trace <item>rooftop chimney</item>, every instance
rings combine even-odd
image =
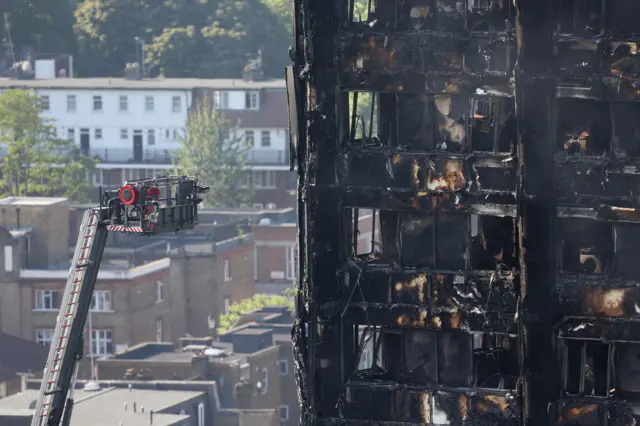
[[[133,414],[134,413],[138,412],[137,411],[136,404],[135,400],[132,405]]]

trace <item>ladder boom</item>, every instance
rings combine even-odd
[[[72,404],[67,402],[68,397],[72,392],[77,374],[78,363],[83,354],[84,336],[84,327],[91,303],[92,296],[108,233],[105,223],[108,213],[108,209],[90,209],[85,212],[77,242],[52,340],[32,423],[32,426],[56,426],[60,424],[66,406],[71,410]]]

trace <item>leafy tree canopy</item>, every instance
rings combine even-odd
[[[197,174],[202,183],[211,187],[205,195],[204,201],[208,206],[219,207],[235,207],[251,198],[251,191],[243,185],[247,180],[248,171],[245,166],[247,154],[250,148],[238,133],[238,128],[211,106],[211,102],[201,102],[188,118],[183,134],[180,138],[180,146],[174,155],[176,173],[191,175]]]
[[[0,3],[0,12],[8,12],[11,40],[16,49],[17,60],[25,59],[20,57],[20,50],[25,47],[30,46],[39,52],[54,53],[75,53],[75,36],[73,32],[73,25],[74,21],[72,3],[68,0],[6,0]],[[0,40],[9,40],[3,20],[0,29]]]
[[[30,195],[63,196],[79,201],[86,201],[94,190],[86,176],[94,171],[95,163],[90,159],[82,155],[73,141],[58,139],[55,135],[55,128],[52,122],[40,115],[41,109],[37,96],[32,91],[16,90],[5,90],[0,95],[0,145],[7,147],[2,160],[2,177],[0,181],[1,196],[26,196]]]
[[[228,314],[224,314],[220,316],[220,324],[218,330],[219,334],[229,331],[231,329],[241,316],[258,309],[271,306],[288,306],[292,311],[294,308],[294,304],[290,296],[286,295],[269,295],[259,294],[243,300],[230,306]]]
[[[265,75],[273,77],[281,77],[283,67],[287,60],[287,50],[290,38],[282,19],[260,0],[166,0],[162,2],[151,0],[86,0],[76,9],[75,16],[77,21],[75,27],[79,37],[79,47],[83,54],[77,61],[85,75],[100,76],[113,76],[122,75],[126,62],[137,61],[135,37],[143,38],[146,43],[146,61],[151,73],[171,77],[237,78],[249,58],[256,56],[258,49],[263,51]]]

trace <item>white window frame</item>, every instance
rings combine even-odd
[[[251,110],[258,110],[259,108],[259,92],[257,91],[248,91],[246,96],[248,96],[249,101],[247,106],[246,98],[245,96],[245,108]]]
[[[271,147],[271,131],[267,130],[265,131],[261,131],[261,147]],[[264,143],[267,142],[266,144]]]
[[[155,146],[156,144],[156,136],[155,129],[147,129],[147,145],[150,146]]]
[[[128,96],[126,95],[120,95],[119,98],[119,111],[122,112],[128,112]]]
[[[12,272],[13,270],[13,246],[11,245],[5,245],[4,248],[4,266],[5,272]]]
[[[255,134],[253,130],[245,130],[244,134],[246,147],[254,147],[255,145]]]
[[[224,300],[224,314],[226,315],[230,313],[231,301],[231,297],[225,297]]]
[[[41,345],[46,346],[50,345],[53,339],[54,331],[54,329],[37,329],[36,332],[36,343],[40,344]]]
[[[127,128],[121,128],[120,131],[120,139],[123,140],[128,140],[129,138],[129,133]]]
[[[181,109],[182,104],[181,103],[182,98],[179,96],[173,96],[172,99],[172,112],[175,113],[180,113],[182,108]]]
[[[163,342],[164,340],[164,323],[162,318],[157,318],[156,321],[156,341],[159,342]]]
[[[91,312],[112,312],[112,307],[111,303],[112,299],[110,290],[94,290],[92,297],[90,308]]]
[[[152,96],[145,96],[145,112],[154,112],[155,108],[155,98]]]
[[[276,176],[275,171],[271,170],[267,170],[263,172],[265,173],[264,177],[265,177],[263,182],[264,186],[264,188],[276,188]]]
[[[43,112],[44,111],[50,111],[50,96],[48,95],[41,95],[40,98],[40,104]]]
[[[215,91],[214,94],[214,108],[219,109],[229,109],[229,92],[227,91]]]
[[[296,264],[295,260],[296,256],[296,245],[290,245],[285,248],[285,278],[288,280],[294,280],[296,277]]]
[[[94,131],[94,139],[97,140],[101,140],[103,139],[103,135],[102,130],[101,128],[95,128]]]
[[[284,404],[279,406],[279,416],[280,422],[285,422],[289,420],[289,406]],[[285,414],[286,413],[284,417],[282,414],[284,409]]]
[[[35,306],[34,310],[39,311],[55,311],[59,310],[61,301],[61,296],[59,291],[53,290],[44,290],[40,289],[35,291]]]
[[[232,277],[231,274],[230,259],[226,258],[225,258],[223,262],[224,276],[224,281],[226,282],[231,281]]]
[[[94,95],[92,99],[93,100],[92,104],[92,108],[94,112],[102,112],[103,110],[103,100],[101,95]]]
[[[113,350],[113,335],[111,330],[103,329],[94,329],[91,331],[90,356],[104,356],[111,355],[111,352],[109,350],[109,345],[111,346],[111,350]]]
[[[288,361],[284,359],[280,359],[278,362],[279,372],[282,376],[288,375],[289,372]]]
[[[77,99],[75,94],[71,94],[66,96],[66,102],[67,112],[76,112],[77,110]]]
[[[75,142],[76,138],[75,137],[75,128],[68,128],[67,131],[67,139]]]
[[[155,288],[156,292],[156,303],[160,303],[164,301],[164,284],[163,282],[158,280],[157,282],[156,280],[156,286]]]
[[[200,402],[197,407],[198,426],[205,426],[205,407],[204,403]]]

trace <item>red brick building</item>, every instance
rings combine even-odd
[[[296,224],[292,222],[283,223],[272,219],[263,219],[253,225],[254,247],[254,273],[257,293],[278,293],[290,287],[297,275],[297,231]],[[359,219],[358,253],[364,253],[371,252],[373,233],[373,214],[369,211],[360,211]],[[376,229],[375,235],[379,235]]]

